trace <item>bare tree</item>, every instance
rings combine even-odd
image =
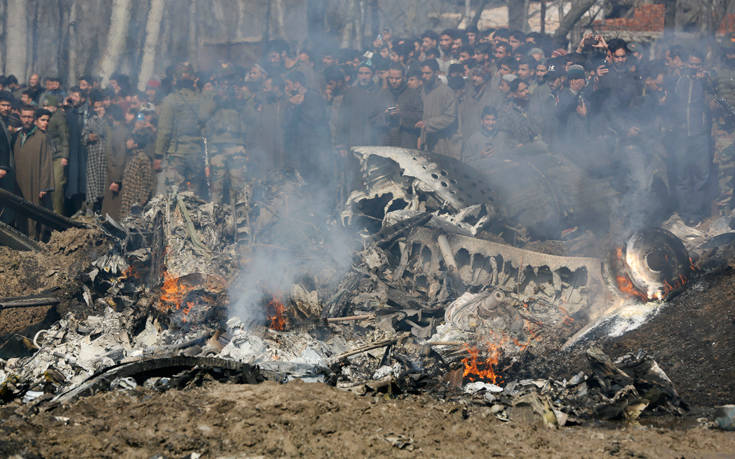
[[[519,30],[526,32],[528,31],[528,14],[529,0],[508,0],[507,3],[509,23],[508,22],[509,28]]]
[[[102,55],[102,59],[100,65],[100,74],[105,84],[109,81],[109,78],[115,70],[119,62],[120,55],[125,47],[128,28],[130,17],[130,0],[113,0],[109,32],[108,32],[105,50]]]
[[[342,47],[347,47],[358,46],[360,41],[361,13],[360,0],[348,0],[348,11],[344,23],[344,27],[342,33]]]
[[[27,2],[24,0],[7,0],[6,15],[6,25],[5,48],[6,63],[5,70],[7,74],[13,74],[21,81],[26,80],[27,52]]]
[[[138,90],[144,90],[147,82],[153,75],[156,55],[159,39],[164,7],[164,0],[151,0],[151,4],[146,23],[146,33],[140,70],[138,80]]]
[[[198,0],[190,0],[188,22],[188,50],[187,55],[189,56],[189,60],[196,60],[198,56],[199,43],[198,26]]]
[[[274,0],[271,2],[273,6],[273,11],[275,14],[275,31],[274,35],[280,38],[286,37],[285,23],[284,10],[283,0]]]
[[[570,10],[566,14],[561,17],[560,24],[554,35],[555,38],[565,37],[582,17],[596,2],[596,0],[575,0]]]
[[[481,17],[482,13],[491,0],[480,0],[480,4],[478,6],[474,16],[470,22],[469,21],[469,25],[473,27],[477,27],[477,23],[478,24]]]
[[[73,0],[70,7],[67,41],[67,81],[71,83],[77,80],[78,75],[77,74],[78,58],[77,51],[75,44],[77,40],[78,14],[78,5],[77,1]]]

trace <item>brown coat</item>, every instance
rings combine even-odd
[[[21,132],[17,135],[14,147],[14,156],[16,171],[16,180],[23,198],[37,205],[41,205],[40,192],[50,192],[54,189],[53,166],[52,159],[54,152],[45,132],[41,131],[34,127],[28,134]],[[41,231],[34,221],[19,216],[18,223],[22,231],[26,229],[31,237],[39,238]]]
[[[120,220],[121,198],[121,190],[117,192],[112,192],[109,188],[112,183],[117,183],[121,187],[122,185],[124,168],[128,158],[128,153],[126,147],[126,140],[129,133],[127,127],[121,126],[111,126],[110,133],[110,140],[107,161],[107,182],[103,199],[102,210],[103,215],[108,214],[115,220]]]

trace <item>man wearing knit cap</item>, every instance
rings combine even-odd
[[[556,115],[559,125],[559,135],[568,141],[573,142],[577,139],[580,134],[587,131],[587,103],[584,98],[582,92],[586,84],[586,75],[583,67],[578,65],[571,65],[567,72],[567,86],[560,91],[558,97],[558,102],[556,110]]]

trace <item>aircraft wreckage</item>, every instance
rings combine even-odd
[[[517,380],[526,350],[555,357],[559,349],[628,331],[654,315],[660,302],[683,290],[706,264],[717,266],[717,251],[735,239],[726,224],[716,237],[676,223],[610,237],[609,225],[621,215],[616,194],[604,181],[587,180],[575,165],[543,153],[488,158],[482,167],[471,167],[453,159],[401,148],[355,147],[361,181],[347,197],[337,226],[320,215],[291,217],[287,210],[309,206],[309,199],[294,205],[300,184],[275,176],[252,194],[246,227],[240,228],[227,209],[185,193],[154,197],[145,208],[120,224],[111,220],[89,222],[90,231],[79,229],[90,258],[71,263],[61,260],[58,271],[71,264],[81,270],[65,291],[50,290],[29,296],[0,299],[0,309],[77,302],[85,314],[69,314],[17,344],[25,353],[7,360],[0,369],[0,400],[66,401],[83,393],[142,385],[160,389],[180,387],[203,371],[228,380],[292,379],[321,380],[352,391],[420,390],[436,380],[485,391],[485,401],[511,407],[524,397],[546,397],[551,386],[556,412],[598,418],[600,409],[616,417],[638,402],[649,376],[620,391],[604,385],[604,398],[588,395],[589,404],[573,403],[587,388],[584,374],[568,383]],[[245,276],[257,272],[280,256],[291,267],[309,258],[330,265],[328,233],[344,226],[356,229],[363,243],[344,270],[304,268],[305,274],[273,288],[247,290]],[[612,367],[646,367],[637,374],[659,373],[654,361],[642,354],[614,363],[598,349],[589,348],[587,358],[608,377]],[[6,239],[28,251],[20,266],[48,263],[45,250],[8,231]],[[284,250],[273,225],[282,220],[291,238],[300,231],[297,247]],[[238,302],[247,300],[261,313],[239,317]],[[655,378],[674,402],[678,398],[665,374]],[[55,250],[64,255],[73,251],[63,242]],[[23,202],[16,206],[20,213],[33,204]],[[501,374],[494,368],[502,360]]]
[[[355,147],[352,151],[359,160],[364,186],[350,194],[342,218],[343,224],[360,227],[375,242],[362,254],[363,265],[346,277],[339,292],[322,312],[325,317],[340,316],[356,310],[369,310],[371,304],[414,304],[429,309],[446,307],[445,322],[457,330],[507,336],[507,343],[523,343],[534,335],[532,323],[577,323],[590,324],[570,337],[572,343],[625,303],[667,299],[683,289],[690,275],[690,257],[681,239],[663,228],[644,228],[629,234],[609,236],[609,219],[621,215],[616,194],[605,182],[588,179],[571,163],[546,153],[499,155],[486,159],[482,167],[471,167],[455,159],[407,149],[384,147]],[[562,241],[562,235],[570,228],[582,236]],[[590,237],[585,248],[574,245],[586,236]],[[604,234],[602,239],[591,235]]]

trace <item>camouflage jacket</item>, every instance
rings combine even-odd
[[[200,116],[200,105],[203,97],[192,89],[181,89],[165,97],[162,103],[158,126],[158,130],[155,147],[155,158],[160,159],[167,155],[183,157],[190,157],[201,153],[201,146],[202,124]]]

